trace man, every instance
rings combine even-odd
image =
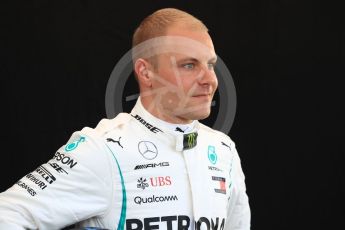
[[[20,180],[12,187],[0,195],[0,229],[59,229],[77,222],[77,227],[96,227],[110,229],[177,229],[181,230],[194,229],[207,229],[246,230],[250,229],[250,212],[240,160],[233,143],[228,136],[205,126],[197,121],[210,115],[211,102],[218,83],[214,70],[216,56],[211,38],[202,22],[185,12],[174,9],[162,9],[149,16],[140,24],[133,37],[133,58],[135,74],[139,84],[140,96],[131,114],[122,113],[112,120],[102,120],[95,129],[87,128],[73,134],[68,143],[59,149],[51,160]]]

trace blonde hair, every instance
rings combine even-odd
[[[169,27],[179,23],[183,23],[187,28],[191,29],[208,31],[207,27],[203,23],[203,22],[186,12],[173,8],[165,8],[156,11],[147,17],[143,20],[135,31],[133,35],[132,44],[132,48],[143,42],[152,38],[160,36],[164,36],[166,31]]]
[[[138,58],[143,58],[150,62],[154,70],[157,70],[158,66],[158,60],[156,55],[154,55],[155,51],[155,48],[143,46],[139,46],[139,44],[151,39],[165,35],[167,30],[171,27],[175,25],[182,25],[186,28],[190,30],[199,30],[208,32],[208,28],[204,24],[204,23],[192,15],[184,11],[178,9],[172,8],[165,8],[156,11],[142,20],[142,21],[135,31],[133,35],[132,42],[132,57],[133,65]],[[138,52],[137,47],[144,48],[145,52]],[[138,81],[137,74],[134,70],[134,75]]]

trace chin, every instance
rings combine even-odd
[[[196,104],[190,105],[185,106],[187,107],[176,109],[172,109],[174,115],[182,118],[186,120],[201,120],[206,118],[209,117],[209,116],[211,112],[211,107],[210,103],[202,103],[204,104],[194,105]]]
[[[189,119],[194,120],[202,120],[207,118],[208,117],[209,117],[211,111],[209,110],[211,109],[205,109],[197,111],[192,114],[191,113],[191,118]]]
[[[209,117],[210,113],[206,113],[208,114],[205,114],[201,116],[200,116],[195,120],[201,120],[205,119]]]

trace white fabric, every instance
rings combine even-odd
[[[21,179],[11,188],[0,194],[0,226],[12,226],[7,229],[59,229],[75,223],[80,227],[97,227],[109,229],[177,229],[181,230],[202,229],[250,230],[250,212],[240,160],[234,144],[227,135],[209,128],[195,121],[186,133],[174,131],[145,111],[139,100],[130,114],[123,113],[111,120],[102,120],[95,129],[87,128],[73,134],[67,144],[61,147],[50,161]],[[197,145],[193,148],[183,151],[183,139],[187,132],[198,132]]]

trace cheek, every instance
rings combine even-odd
[[[168,91],[168,92],[163,93],[161,96],[161,106],[167,108],[176,108],[179,103],[179,95],[175,92]]]
[[[162,69],[155,73],[154,72],[153,86],[156,88],[161,88],[163,87],[169,89],[171,92],[175,88],[177,84],[177,80],[173,72],[169,71],[169,69],[163,70]]]
[[[188,76],[183,78],[182,78],[180,87],[180,91],[182,91],[186,97],[187,96],[191,95],[196,91],[197,91],[198,86],[198,82],[192,77]]]

